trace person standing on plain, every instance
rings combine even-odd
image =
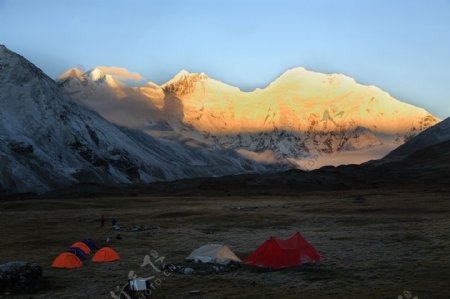
[[[101,227],[104,227],[105,223],[105,217],[106,216],[102,215],[100,220],[101,224]]]

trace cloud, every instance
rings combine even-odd
[[[141,81],[145,78],[144,77],[138,73],[134,72],[130,72],[125,68],[120,67],[116,67],[98,66],[100,67],[96,67],[101,70],[103,73],[108,74],[117,79],[126,80]]]

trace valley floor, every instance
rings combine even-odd
[[[450,294],[450,197],[447,191],[430,191],[386,190],[380,189],[339,192],[305,193],[297,196],[163,197],[148,196],[63,199],[43,199],[9,200],[0,202],[0,264],[13,260],[36,262],[44,267],[44,278],[41,290],[30,298],[111,298],[110,292],[126,282],[128,273],[132,270],[144,277],[155,275],[162,283],[153,290],[152,298],[396,298],[406,290],[419,298],[449,298]],[[184,258],[194,249],[206,243],[221,243],[229,245],[236,254],[243,259],[272,235],[287,238],[297,230],[328,259],[320,264],[272,272],[243,267],[236,271],[219,274],[171,274],[167,276],[153,271],[151,267],[140,268],[146,254],[165,256],[165,262],[184,263]],[[86,260],[82,268],[74,270],[59,270],[50,268],[52,260],[74,242],[89,236],[103,244],[108,235],[112,240],[111,247],[117,250],[122,259],[113,263],[94,263]],[[122,226],[145,225],[150,228],[144,231],[130,232],[113,232],[109,221],[101,229],[99,219],[103,213],[109,220],[115,217]],[[193,290],[201,290],[200,296],[189,294]],[[5,299],[13,296],[0,294]],[[120,233],[122,240],[114,238]]]

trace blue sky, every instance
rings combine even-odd
[[[450,0],[314,0],[308,1],[266,0],[199,0],[165,1],[121,0],[98,1],[90,0],[0,0],[0,43],[25,56],[53,77],[76,65],[82,65],[87,69],[100,65],[124,67],[134,72],[139,72],[149,80],[159,83],[166,81],[183,68],[193,72],[204,72],[212,77],[247,90],[263,87],[287,69],[298,66],[326,73],[339,72],[353,77],[361,83],[377,85],[401,100],[423,107],[441,118],[450,117]]]

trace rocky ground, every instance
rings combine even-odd
[[[448,298],[450,294],[450,259],[448,255],[450,251],[450,197],[448,192],[436,190],[373,190],[313,192],[286,196],[176,196],[160,197],[144,195],[94,198],[64,198],[8,199],[0,202],[0,264],[15,260],[34,262],[43,266],[44,274],[41,289],[33,295],[18,295],[17,298],[111,298],[110,292],[126,282],[130,270],[144,277],[155,276],[161,280],[153,291],[152,298],[396,298],[406,290],[419,298]],[[167,276],[154,271],[152,267],[140,267],[147,254],[158,265],[158,257],[164,257],[165,262],[184,263],[184,258],[194,249],[208,242],[228,244],[240,258],[244,258],[270,236],[287,237],[298,231],[328,259],[318,265],[301,267],[273,272],[244,267],[232,272],[216,274],[171,274]],[[86,260],[82,268],[74,270],[59,270],[50,268],[52,260],[74,242],[90,236],[103,244],[108,236],[112,239],[111,247],[117,250],[122,259],[113,263],[94,263]],[[138,225],[147,228],[142,231],[113,231],[109,223],[101,229],[99,219],[103,213],[108,219],[116,218],[119,224],[128,228]],[[2,299],[14,296],[1,294]],[[122,240],[115,239],[117,234],[121,234]],[[189,294],[195,290],[201,291],[195,294]]]

